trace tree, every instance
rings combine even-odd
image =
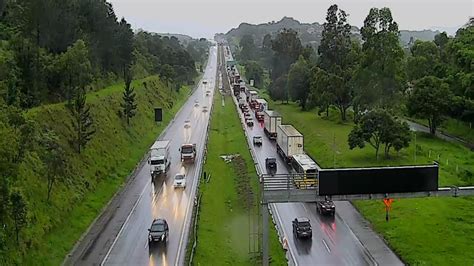
[[[119,30],[117,34],[118,44],[117,54],[119,55],[121,67],[125,77],[125,72],[128,71],[133,62],[133,39],[134,35],[130,24],[123,17],[119,23]]]
[[[399,37],[398,24],[393,20],[391,12],[389,8],[372,8],[364,21],[364,25],[360,30],[363,42],[362,47],[362,54],[361,67],[367,71],[359,71],[359,73],[372,73],[368,76],[358,77],[365,81],[361,85],[361,89],[369,89],[374,97],[372,102],[368,103],[372,106],[378,106],[385,107],[393,105],[397,96],[404,85],[405,76],[403,67],[404,53],[399,42]]]
[[[11,217],[13,218],[15,228],[16,238],[17,244],[19,244],[19,236],[20,232],[25,226],[27,222],[27,205],[23,195],[17,189],[10,194],[11,213]]]
[[[404,121],[397,121],[394,118],[385,130],[385,133],[382,139],[382,143],[385,143],[384,153],[386,158],[390,157],[389,156],[390,148],[391,150],[392,146],[397,153],[402,149],[408,147],[411,139],[410,134],[410,129],[408,124]]]
[[[411,52],[412,56],[408,58],[407,69],[407,73],[410,80],[416,80],[428,75],[435,76],[443,76],[443,73],[438,73],[440,66],[440,53],[438,48],[434,42],[430,41],[421,41],[417,40],[411,48]]]
[[[78,88],[84,88],[89,85],[92,79],[92,73],[91,75],[92,68],[89,59],[89,54],[87,46],[83,40],[77,40],[72,46],[68,48],[66,52],[60,55],[56,66],[58,74],[62,76],[62,82],[61,86],[65,89],[57,93],[61,96],[70,101],[75,93],[74,91]]]
[[[330,80],[329,75],[326,71],[316,66],[310,70],[309,86],[310,90],[308,98],[308,105],[311,107],[315,106],[319,108],[318,114],[321,115],[325,110],[327,118],[329,115],[329,109],[330,105],[334,102],[334,95],[332,91],[328,88],[330,85]]]
[[[127,124],[128,126],[130,119],[136,114],[137,104],[135,103],[135,99],[136,93],[135,95],[134,89],[131,85],[132,78],[129,70],[126,72],[130,74],[126,74],[125,79],[125,88],[122,99],[123,99],[123,103],[121,103],[122,111],[122,112],[126,118]]]
[[[339,10],[337,5],[333,5],[328,8],[326,21],[323,26],[322,39],[318,51],[320,57],[319,66],[328,73],[330,81],[326,89],[333,95],[334,105],[339,109],[342,121],[346,121],[346,112],[352,103],[353,93],[351,83],[352,78],[359,61],[359,48],[357,44],[352,42],[350,38],[350,33],[351,27],[347,22],[347,16],[344,10]]]
[[[300,39],[297,36],[297,32],[291,29],[284,29],[279,32],[276,38],[272,43],[272,49],[275,53],[273,60],[271,75],[270,95],[277,95],[281,96],[288,101],[288,93],[284,91],[286,88],[286,80],[282,80],[282,77],[286,77],[288,73],[290,67],[298,58],[301,54],[303,50]],[[278,91],[271,92],[276,89]]]
[[[242,61],[244,61],[254,59],[256,49],[253,37],[251,36],[253,35],[243,35],[239,43],[240,49],[241,47],[240,53],[240,57]]]
[[[309,93],[310,77],[310,67],[307,61],[301,56],[291,67],[288,76],[287,86],[292,100],[297,101],[302,109],[305,110],[307,99]]]
[[[272,80],[275,80],[282,75],[287,73],[290,67],[298,58],[303,51],[303,47],[300,40],[297,35],[297,32],[291,29],[283,29],[272,42],[272,49],[275,53],[272,71]]]
[[[263,86],[263,79],[264,71],[263,69],[258,62],[254,61],[246,61],[244,64],[246,77],[250,80],[251,78],[252,80],[253,78],[255,87],[262,88]]]
[[[91,139],[95,131],[93,128],[93,122],[92,118],[90,114],[90,107],[86,105],[86,94],[84,89],[78,89],[72,103],[67,105],[72,117],[71,123],[74,130],[71,142],[77,153],[81,153],[81,152],[86,145]]]
[[[271,84],[272,89],[270,91],[270,97],[275,100],[280,100],[283,102],[284,100],[288,100],[287,81],[287,75],[283,75],[278,78]]]
[[[448,112],[452,102],[452,94],[448,87],[448,85],[438,78],[432,76],[428,76],[419,80],[414,84],[414,88],[408,98],[407,107],[409,115],[419,118],[427,119],[429,124],[430,133],[434,135],[436,134],[436,130],[441,123]]]
[[[160,71],[160,76],[167,86],[169,86],[171,82],[175,79],[177,75],[175,71],[172,66],[168,64],[165,64],[161,66]]]
[[[376,109],[363,115],[359,122],[354,127],[348,136],[348,143],[351,150],[357,147],[361,148],[365,148],[365,143],[369,143],[376,151],[376,157],[378,160],[379,147],[385,143],[384,153],[387,158],[391,147],[394,147],[397,152],[403,148],[408,146],[410,139],[408,123],[398,121],[394,118],[386,111],[382,109]]]
[[[44,150],[42,155],[42,159],[46,167],[46,175],[48,180],[47,185],[47,202],[49,202],[52,190],[57,181],[61,180],[65,180],[67,173],[67,157],[59,142],[59,137],[52,131],[46,131],[43,135],[41,140]]]
[[[263,39],[262,43],[261,54],[262,59],[261,60],[266,68],[271,68],[273,54],[272,47],[272,38],[270,34],[266,34]]]

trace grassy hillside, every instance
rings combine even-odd
[[[75,154],[68,143],[72,132],[70,114],[63,103],[42,106],[29,111],[27,117],[37,122],[41,128],[53,129],[59,136],[70,163],[71,169],[70,177],[53,188],[51,203],[46,203],[46,180],[43,176],[42,165],[35,154],[29,154],[30,158],[21,164],[19,177],[13,186],[21,188],[28,201],[29,217],[29,226],[22,236],[21,247],[11,251],[6,263],[13,263],[27,265],[59,265],[77,240],[114,194],[143,156],[148,148],[174,115],[187,97],[190,89],[185,87],[181,89],[180,93],[172,92],[162,84],[158,77],[152,77],[132,82],[137,95],[136,100],[138,106],[137,115],[131,120],[130,127],[118,114],[122,100],[123,84],[115,85],[87,95],[87,103],[90,107],[96,131],[92,139],[81,154]],[[164,121],[158,126],[154,121],[153,107],[164,107]]]

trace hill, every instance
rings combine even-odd
[[[274,36],[283,28],[290,28],[297,31],[303,45],[310,44],[315,48],[319,45],[323,28],[322,24],[317,22],[311,23],[302,23],[290,17],[283,17],[280,21],[264,23],[258,25],[246,23],[241,23],[237,28],[233,28],[224,35],[230,43],[237,44],[241,37],[248,34],[253,36],[256,45],[261,46],[264,36],[267,34]],[[400,40],[403,45],[407,45],[412,37],[416,40],[418,39],[423,40],[433,40],[435,35],[439,33],[438,31],[427,30],[417,31],[400,30]],[[359,28],[352,26],[352,32],[354,38],[360,39]]]

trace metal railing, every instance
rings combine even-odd
[[[318,188],[318,180],[316,174],[308,175],[299,174],[295,173],[289,174],[277,174],[273,175],[267,174],[260,175],[260,178],[263,184],[264,191],[273,190],[273,191],[278,190],[301,189],[307,190],[308,188],[313,190]]]

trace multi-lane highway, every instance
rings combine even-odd
[[[358,214],[356,210],[348,202],[340,202],[336,204],[336,213],[335,217],[327,217],[319,215],[316,211],[316,203],[285,203],[271,204],[270,208],[279,228],[283,238],[287,239],[290,256],[290,262],[299,265],[375,265],[379,264],[392,265],[402,265],[402,263],[397,257],[374,232],[367,228],[364,232],[358,231],[359,234],[370,234],[362,239],[371,239],[372,244],[378,245],[377,251],[371,250],[369,251],[351,229],[338,212],[345,212],[344,216],[354,216]],[[265,162],[265,158],[269,157],[273,157],[277,158],[277,174],[288,174],[289,169],[283,161],[278,155],[276,149],[276,143],[268,139],[264,134],[263,125],[256,120],[253,111],[251,111],[255,126],[251,127],[244,125],[249,142],[252,143],[253,136],[263,136],[263,145],[259,147],[257,146],[252,146],[258,165],[263,173],[266,173]],[[291,221],[297,217],[305,217],[309,218],[313,229],[313,238],[309,241],[302,241],[293,237],[292,226]],[[239,110],[243,124],[246,124],[241,111]],[[355,223],[360,222],[359,220],[353,219],[349,222]],[[234,97],[234,103],[237,104]]]
[[[166,176],[157,179],[152,183],[148,163],[141,164],[124,189],[110,204],[66,259],[64,264],[88,265],[183,265],[194,199],[203,157],[206,136],[215,85],[217,66],[217,46],[210,47],[208,62],[202,80],[162,135],[160,140],[171,140],[171,165]],[[165,218],[170,226],[168,245],[156,245],[148,246],[148,229],[155,218]],[[183,164],[180,159],[180,146],[184,143],[197,143],[197,158],[195,164]],[[175,173],[186,173],[186,187],[174,189],[173,183]]]
[[[210,52],[209,60],[203,78],[208,84],[201,82],[196,91],[192,94],[183,108],[176,116],[173,123],[161,139],[171,140],[171,167],[166,177],[151,183],[148,165],[143,166],[138,177],[144,179],[142,196],[130,214],[129,218],[108,252],[103,261],[105,265],[182,265],[184,261],[184,255],[187,242],[188,229],[201,165],[209,120],[209,114],[215,85],[217,56],[217,50],[214,46]],[[156,245],[148,246],[148,239],[147,230],[154,218],[165,218],[170,226],[169,240],[167,245]],[[179,148],[183,143],[197,143],[197,161],[193,164],[181,164]],[[180,172],[186,173],[187,186],[183,189],[174,189],[173,184],[173,178],[175,174]],[[205,95],[209,89],[212,94]]]

